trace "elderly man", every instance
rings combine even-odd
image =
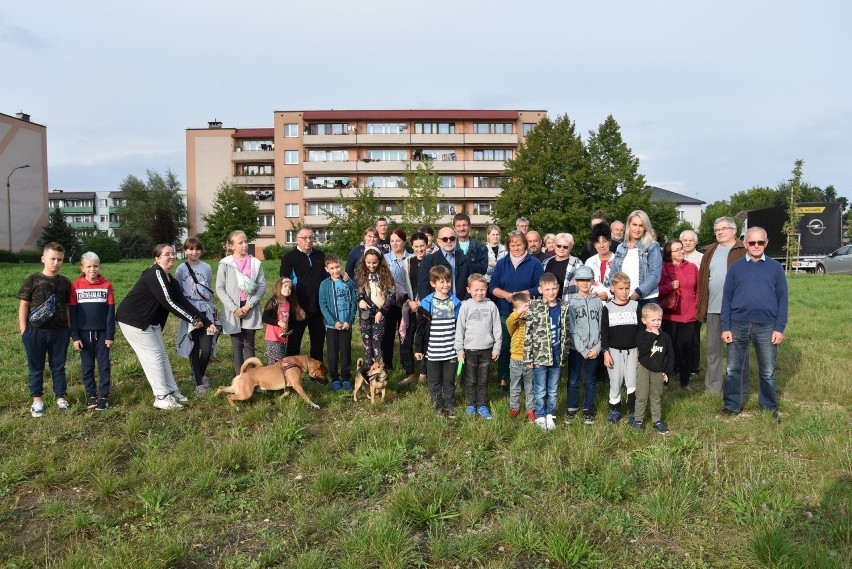
[[[698,237],[696,232],[692,230],[685,230],[681,232],[679,239],[682,242],[685,259],[694,264],[700,269],[703,254],[696,249]]]
[[[328,276],[324,266],[325,255],[322,251],[313,248],[315,239],[313,230],[309,227],[303,227],[298,231],[296,247],[284,255],[281,260],[279,276],[290,278],[294,284],[299,304],[306,314],[305,320],[301,321],[292,318],[290,327],[292,331],[287,344],[287,356],[300,354],[303,335],[307,327],[309,331],[310,343],[310,357],[322,362],[325,337],[325,325],[319,305],[319,284]]]
[[[612,241],[616,247],[620,243],[623,241],[624,234],[625,228],[625,224],[621,221],[615,221],[610,225]]]
[[[728,269],[724,286],[721,314],[721,338],[728,346],[728,371],[724,386],[722,414],[735,415],[741,411],[747,395],[748,376],[744,374],[744,364],[749,358],[748,343],[754,344],[759,373],[759,405],[761,409],[770,412],[777,420],[778,414],[778,402],[776,388],[775,367],[778,345],[783,341],[788,312],[788,293],[785,273],[781,264],[765,255],[768,238],[766,231],[759,227],[751,227],[746,234],[747,256],[733,263]]]
[[[429,276],[429,268],[438,265],[444,265],[450,269],[452,276],[452,293],[462,300],[468,298],[467,287],[467,278],[471,274],[468,258],[456,245],[457,238],[454,229],[450,227],[442,227],[438,233],[437,242],[439,249],[433,253],[425,256],[421,262],[418,270],[417,293],[419,298],[424,298],[432,292]]]
[[[516,219],[516,229],[525,235],[529,228],[529,221],[524,217],[520,217]]]
[[[526,232],[525,236],[527,244],[527,248],[529,255],[537,259],[542,263],[547,259],[553,256],[543,251],[543,242],[539,233],[533,229]]]
[[[559,287],[558,298],[562,299],[577,291],[576,285],[573,281],[576,269],[583,264],[580,259],[570,254],[574,244],[574,237],[569,233],[560,233],[555,236],[555,255],[546,259],[543,264],[543,273],[551,273],[556,277]]]
[[[485,244],[470,238],[470,217],[465,213],[457,213],[453,219],[453,224],[457,239],[457,245],[468,258],[471,274],[476,273],[485,275],[488,269],[488,251]]]
[[[706,348],[707,366],[705,380],[706,391],[721,395],[724,378],[722,364],[721,315],[723,290],[727,272],[732,263],[744,257],[747,253],[743,243],[736,238],[736,224],[731,217],[720,217],[714,223],[714,231],[717,243],[709,247],[704,255],[699,273],[699,292],[697,318],[701,323],[706,323]],[[748,378],[747,361],[743,369],[743,377]]]

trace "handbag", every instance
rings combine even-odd
[[[681,298],[681,288],[676,288],[678,289],[674,289],[660,301],[660,305],[664,311],[671,312],[678,312]]]
[[[51,293],[49,297],[40,305],[30,312],[28,319],[29,325],[37,328],[42,326],[48,322],[54,315],[56,310],[56,297],[55,293]]]

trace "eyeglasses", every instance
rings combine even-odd
[[[297,239],[302,240],[310,241],[314,241],[316,237],[312,236],[304,236],[302,237],[297,237]]]
[[[748,246],[753,247],[762,247],[766,245],[766,241],[762,240],[760,241],[747,241]]]
[[[569,245],[565,245],[557,244],[556,243],[555,248],[562,249],[569,249],[573,246]]]
[[[439,240],[445,243],[455,242],[457,237],[453,236],[449,236],[447,237],[440,237]]]
[[[683,249],[681,248],[679,249],[671,249],[670,253],[682,253],[683,251]]]
[[[732,227],[722,227],[718,228],[714,228],[714,232],[716,233],[729,230],[733,230],[736,228]]]
[[[162,257],[176,257],[176,254],[174,253],[163,253],[159,256]]]

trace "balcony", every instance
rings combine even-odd
[[[323,215],[305,215],[303,218],[303,225],[312,226],[310,227],[326,226],[329,222],[328,218]]]
[[[362,145],[374,145],[378,146],[387,145],[407,145],[411,144],[411,135],[407,133],[402,133],[398,134],[361,134],[357,135],[357,144]]]
[[[357,171],[357,162],[353,160],[347,161],[335,161],[313,162],[303,162],[303,170],[306,174],[309,173],[351,173]]]
[[[121,222],[116,222],[118,221],[114,222],[109,222],[108,227],[110,229],[117,229],[122,227],[122,226]]]
[[[416,145],[439,146],[452,145],[457,146],[465,144],[465,134],[411,134],[411,144]]]
[[[465,161],[465,171],[470,172],[503,172],[505,169],[505,161]]]
[[[86,207],[60,207],[61,213],[65,215],[70,214],[95,214],[95,209],[94,205]],[[56,206],[51,206],[50,209],[53,210]]]
[[[389,161],[368,159],[359,159],[357,166],[357,171],[366,173],[377,172],[401,172],[405,170],[407,165],[411,164],[411,162],[407,160],[403,161],[387,160]]]
[[[470,145],[518,145],[518,134],[465,134],[465,144]]]
[[[274,175],[270,174],[271,175],[242,176],[237,175],[233,177],[233,185],[249,185],[253,186],[274,185]]]
[[[471,221],[471,225],[475,227],[484,227],[493,222],[493,215],[485,215],[473,214],[470,215]]]
[[[96,224],[93,220],[88,222],[69,222],[69,226],[73,229],[90,229],[94,230],[96,228]]]
[[[307,135],[303,135],[303,146],[330,146],[334,147],[351,146],[356,144],[357,139],[355,134],[335,135]]]
[[[340,188],[329,188],[325,187],[319,188],[308,188],[306,187],[303,192],[303,198],[306,200],[334,199],[338,198],[340,192]],[[353,189],[343,189],[343,193],[344,197],[352,197]]]
[[[274,162],[274,151],[236,151],[232,153],[232,161],[242,163],[249,162]]]

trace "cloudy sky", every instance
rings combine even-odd
[[[388,2],[328,0],[323,2],[147,0],[140,2],[42,0],[0,3],[0,112],[11,115],[22,110],[48,129],[49,186],[67,190],[114,190],[127,175],[171,168],[185,181],[185,128],[205,127],[215,117],[227,127],[271,127],[275,110],[354,109],[545,109],[553,117],[566,113],[584,133],[597,127],[609,113],[616,118],[649,183],[711,202],[756,185],[772,186],[789,177],[796,158],[805,159],[804,180],[819,186],[834,184],[840,194],[852,197],[850,166],[852,162],[852,33],[852,3],[847,0],[763,0],[578,2],[574,0]]]

